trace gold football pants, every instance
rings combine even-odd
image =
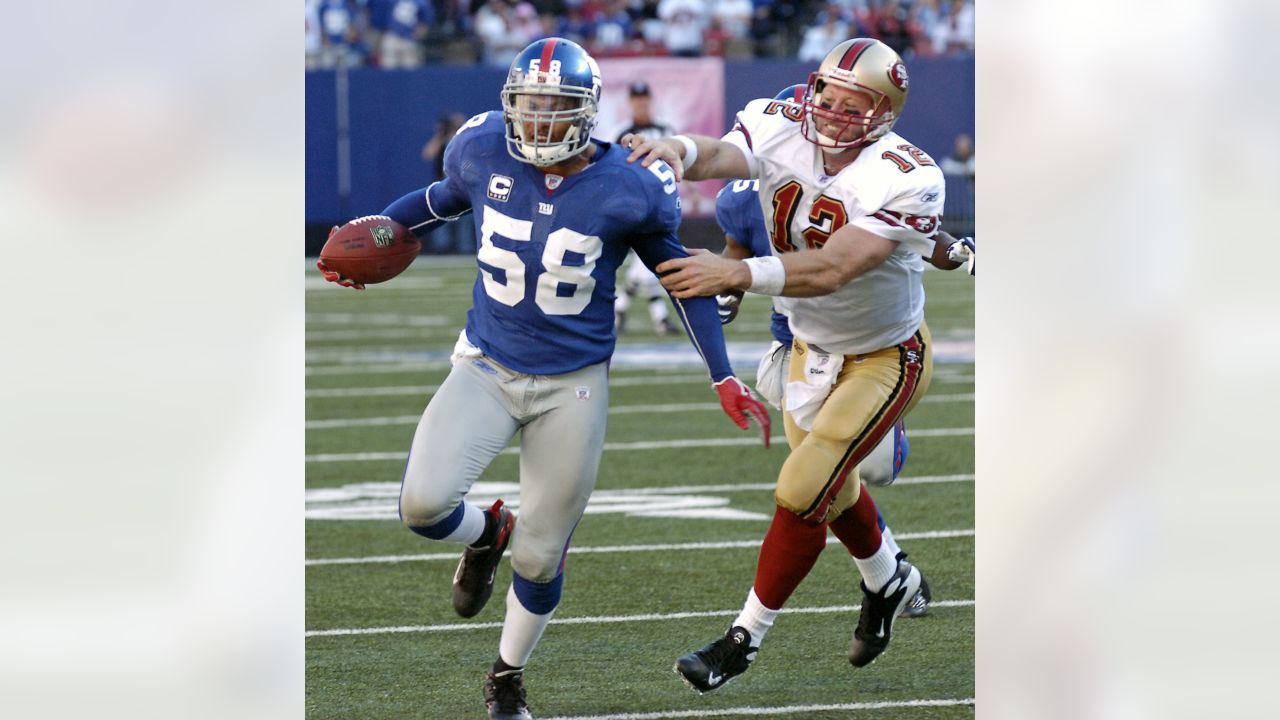
[[[832,389],[819,410],[809,432],[798,427],[790,413],[784,412],[784,426],[791,451],[781,470],[775,495],[777,504],[814,523],[829,522],[857,502],[861,484],[856,467],[905,414],[912,409],[928,389],[933,369],[931,340],[927,325],[922,324],[916,333],[901,344],[866,354],[846,356]],[[809,347],[797,338],[793,343],[789,382],[803,381]]]

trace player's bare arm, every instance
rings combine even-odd
[[[688,180],[695,181],[715,178],[726,179],[745,179],[751,177],[751,171],[743,151],[729,142],[706,136],[690,134],[684,136],[696,146],[696,159],[687,169],[687,147],[677,138],[646,139],[638,135],[630,134],[622,138],[622,145],[632,150],[627,162],[633,162],[641,158],[641,165],[647,167],[657,159],[665,160],[675,171],[677,181]]]
[[[887,259],[897,246],[896,242],[848,224],[835,233],[822,248],[788,253],[777,258],[785,272],[785,284],[778,294],[793,297],[812,297],[829,294]],[[716,255],[704,251],[694,251],[689,257],[666,261],[658,266],[663,285],[677,298],[712,295],[730,290],[751,290],[754,280],[752,270],[745,262]]]

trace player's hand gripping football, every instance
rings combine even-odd
[[[767,410],[750,389],[734,375],[712,385],[717,393],[723,410],[741,429],[746,430],[749,426],[748,416],[753,417],[762,429],[764,446],[770,448],[771,434],[771,420]]]
[[[626,162],[631,163],[642,157],[641,166],[648,167],[656,160],[660,159],[664,161],[672,168],[677,182],[683,181],[683,174],[684,168],[680,151],[673,148],[671,144],[658,139],[649,139],[633,133],[629,133],[620,139],[620,144],[631,151]]]
[[[974,239],[970,237],[966,237],[955,241],[947,249],[949,258],[952,262],[963,263],[968,274],[975,277],[976,257],[976,243]]]
[[[349,287],[358,290],[366,290],[365,285],[345,277],[329,269],[325,264],[323,260],[317,260],[317,268],[319,269],[326,281],[332,282],[340,285],[344,287]],[[331,229],[328,237],[332,237],[340,228],[335,225]]]

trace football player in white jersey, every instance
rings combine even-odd
[[[677,660],[675,669],[696,691],[709,692],[745,671],[783,604],[809,572],[823,548],[828,526],[849,551],[862,577],[863,608],[849,648],[849,661],[858,668],[870,663],[888,646],[895,618],[918,591],[921,575],[908,561],[896,558],[883,541],[873,513],[860,512],[858,465],[927,390],[932,374],[932,342],[923,316],[922,255],[932,255],[944,200],[944,176],[930,157],[891,130],[907,99],[908,75],[900,56],[878,40],[852,39],[835,46],[810,77],[801,103],[766,99],[749,102],[725,137],[679,136],[657,140],[629,137],[622,140],[642,164],[662,159],[687,179],[755,178],[774,255],[740,260],[704,252],[658,265],[663,284],[678,298],[711,295],[739,289],[775,297],[795,336],[783,418],[791,451],[778,477],[775,515],[761,548],[753,586],[742,611],[722,638]]]

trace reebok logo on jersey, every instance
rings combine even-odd
[[[925,203],[930,203],[935,202],[938,198],[939,193],[935,192],[931,192],[922,194],[921,201]]]
[[[493,174],[488,185],[488,197],[501,202],[507,202],[511,192],[513,184],[513,179],[504,175]]]

